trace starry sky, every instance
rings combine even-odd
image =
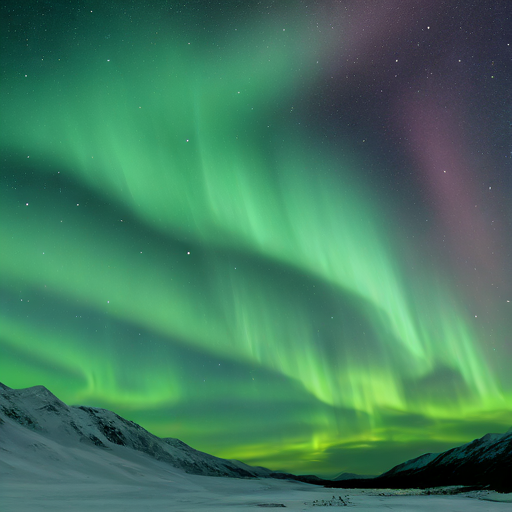
[[[426,451],[441,451],[491,432],[505,432],[512,424],[512,23],[512,4],[501,1],[396,0],[250,1],[61,1],[4,2],[1,9],[0,381],[13,388],[43,384],[65,402],[109,408],[162,437],[174,437],[214,455],[296,473],[331,477],[344,471],[375,475]]]

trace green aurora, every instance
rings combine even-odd
[[[257,19],[213,44],[174,25],[155,22],[150,14],[129,30],[121,18],[106,27],[92,12],[73,45],[59,44],[39,62],[27,58],[24,69],[15,59],[6,63],[2,98],[2,138],[1,257],[0,380],[12,388],[43,384],[66,403],[107,407],[162,437],[176,437],[203,451],[277,469],[330,476],[343,470],[376,474],[409,457],[462,443],[491,429],[502,431],[512,424],[512,374],[482,348],[486,326],[477,323],[453,274],[419,243],[411,246],[407,227],[397,222],[398,210],[357,175],[368,159],[347,142],[342,152],[328,146],[303,125],[301,96],[294,83],[313,88],[321,77],[317,54],[331,43],[331,35],[313,38],[311,29],[296,12],[286,23]],[[499,313],[494,327],[497,338],[508,336],[507,315]]]

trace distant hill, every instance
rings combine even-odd
[[[509,429],[505,434],[488,434],[471,442],[438,454],[427,454],[396,466],[378,478],[385,480],[394,481],[409,482],[409,485],[421,483],[427,483],[431,486],[448,485],[488,485],[496,489],[512,491],[512,429]]]
[[[361,475],[353,473],[347,473],[345,472],[338,475],[332,480],[336,481],[351,480],[364,479],[371,479],[376,477],[378,475]]]
[[[503,492],[512,492],[512,428],[503,434],[487,434],[481,438],[441,453],[428,453],[400,464],[379,476],[368,480],[339,478],[337,482],[330,486],[334,487],[399,488],[421,488],[460,485],[468,486],[485,487]]]

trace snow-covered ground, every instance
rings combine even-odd
[[[364,512],[374,511],[427,512],[495,512],[512,510],[512,501],[502,502],[477,499],[475,494],[450,496],[400,495],[378,495],[380,491],[362,491],[346,490],[334,494],[328,490],[307,484],[269,479],[252,480],[169,474],[167,482],[101,482],[91,477],[91,482],[77,482],[70,480],[46,484],[34,482],[5,482],[1,484],[1,511],[6,512],[64,511],[69,512],[96,511],[120,512],[197,511],[211,512],[280,509],[284,506],[287,510],[300,511],[313,511],[324,505]],[[506,495],[490,494],[490,498],[505,499]],[[338,496],[348,505],[343,506]]]

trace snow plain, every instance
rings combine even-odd
[[[91,481],[90,483],[67,481],[45,484],[29,482],[7,482],[1,486],[1,511],[6,512],[31,512],[46,511],[87,512],[97,511],[120,512],[201,511],[208,512],[286,509],[292,511],[314,511],[323,505],[363,512],[387,511],[414,512],[503,512],[512,510],[512,503],[478,499],[470,494],[453,496],[398,495],[378,496],[379,491],[367,491],[343,490],[341,497],[349,505],[336,507],[338,500],[338,492],[333,495],[331,491],[307,484],[267,479],[246,480],[229,478],[180,475],[173,480],[169,479],[166,483],[124,483]]]

